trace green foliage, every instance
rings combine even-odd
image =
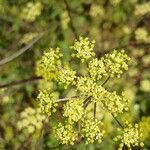
[[[149,22],[150,14],[150,2],[147,0],[109,0],[95,1],[89,0],[85,1],[67,0],[58,1],[50,0],[39,0],[35,1],[23,0],[0,0],[0,149],[37,149],[41,150],[48,149],[78,149],[88,150],[100,149],[105,150],[124,149],[128,148],[146,150],[150,149],[150,132],[149,127],[150,103],[149,99],[150,95],[150,75],[149,71],[150,65],[150,26]]]

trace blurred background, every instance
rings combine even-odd
[[[37,60],[41,58],[43,52],[46,48],[53,47],[60,47],[64,53],[65,61],[70,60],[70,53],[69,46],[80,36],[85,36],[96,41],[96,45],[94,49],[98,58],[102,56],[106,53],[114,49],[124,49],[132,59],[128,71],[118,80],[117,78],[109,83],[109,88],[115,90],[120,91],[124,90],[126,94],[132,103],[130,111],[124,115],[124,119],[127,118],[135,122],[142,120],[141,122],[144,127],[144,135],[143,139],[145,144],[144,148],[134,148],[137,149],[150,150],[150,1],[148,0],[64,0],[0,0],[0,150],[6,149],[10,150],[23,149],[41,149],[59,149],[68,150],[72,149],[77,150],[113,150],[117,147],[109,135],[102,144],[96,144],[86,145],[82,143],[71,146],[67,146],[59,145],[59,143],[51,132],[50,124],[44,126],[44,130],[41,137],[39,135],[41,131],[36,130],[30,137],[26,132],[22,132],[18,130],[17,122],[20,117],[21,112],[28,108],[33,109],[37,107],[36,97],[40,88],[44,88],[52,86],[53,82],[46,83],[39,77],[35,73],[35,65]],[[113,126],[111,123],[111,118],[109,117],[105,120],[108,127],[108,132],[113,131]],[[63,92],[61,88],[59,92]]]

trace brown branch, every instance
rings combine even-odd
[[[75,38],[77,39],[78,38],[78,34],[77,34],[73,21],[73,19],[71,15],[71,10],[69,5],[67,1],[68,0],[64,0],[64,1],[66,8],[67,11],[70,19],[70,26]]]
[[[1,84],[0,86],[0,90],[2,88],[6,88],[19,85],[22,84],[31,83],[35,83],[37,81],[42,79],[42,77],[38,76],[40,77],[36,76],[32,76],[34,77],[30,77],[29,79],[25,79],[17,81],[15,81],[5,84]]]

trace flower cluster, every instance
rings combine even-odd
[[[94,17],[98,16],[103,17],[104,15],[104,11],[105,11],[103,7],[95,4],[93,4],[92,6],[91,4],[90,12],[89,12],[92,17]]]
[[[117,95],[115,91],[113,92],[107,92],[109,91],[105,92],[103,99],[101,101],[106,109],[110,112],[115,116],[117,116],[118,113],[123,113],[123,112],[128,110],[129,104],[129,100],[125,98],[125,96],[123,92],[121,96]]]
[[[68,25],[70,21],[70,19],[67,11],[64,11],[61,16],[61,23],[62,27],[64,30],[68,28]]]
[[[114,6],[116,6],[120,4],[122,0],[110,0],[110,3]]]
[[[83,97],[91,97],[93,102],[99,102],[103,103],[104,107],[115,116],[117,116],[118,113],[123,113],[123,112],[128,110],[129,104],[129,100],[125,98],[125,96],[123,92],[121,96],[117,95],[115,91],[114,92],[110,92],[104,89],[101,85],[97,85],[96,82],[95,82],[89,78],[83,77],[79,77],[81,78],[78,78],[76,87],[79,92],[80,92]]]
[[[100,85],[99,85],[90,78],[84,77],[78,77],[76,87],[77,91],[79,91],[81,95],[82,96],[87,98],[88,97],[94,98],[92,99],[95,101],[99,101],[103,98],[107,91]]]
[[[146,30],[145,28],[138,28],[135,32],[135,39],[140,43],[150,43],[150,36]]]
[[[21,112],[19,121],[17,123],[17,128],[22,131],[26,134],[31,134],[38,130],[42,130],[41,129],[43,126],[43,122],[47,121],[46,120],[46,116],[41,114],[41,111],[38,109],[34,109],[30,107],[26,108],[23,112]]]
[[[57,110],[55,109],[57,105],[57,101],[55,101],[59,98],[58,97],[55,93],[51,93],[50,91],[45,89],[45,90],[40,91],[40,92],[37,98],[39,101],[39,106],[41,110],[41,112],[42,112],[48,115],[48,116],[51,115],[51,112],[55,112]]]
[[[105,65],[106,71],[110,77],[117,77],[119,78],[121,74],[124,74],[122,73],[126,70],[128,70],[128,63],[130,60],[130,58],[126,55],[124,50],[119,51],[115,50],[112,53],[108,54],[107,54],[103,57],[101,58]]]
[[[97,58],[93,58],[88,64],[88,69],[90,76],[92,79],[92,80],[96,81],[100,80],[103,76],[108,76],[107,72],[106,71],[104,63],[101,59],[99,61]]]
[[[142,16],[148,13],[150,13],[150,2],[146,2],[142,4],[137,4],[135,8],[135,15],[140,16]]]
[[[55,130],[56,135],[58,139],[59,140],[60,140],[62,144],[69,144],[73,145],[75,141],[79,140],[78,139],[78,132],[76,131],[75,130],[72,125],[68,124],[64,125],[64,126],[60,123],[59,123],[57,128]]]
[[[102,142],[102,138],[103,138],[105,132],[103,128],[103,124],[102,122],[97,120],[93,121],[93,118],[89,119],[85,119],[81,124],[82,127],[81,132],[83,134],[81,134],[84,139],[85,137],[86,143],[87,144],[92,143],[96,142],[96,141],[100,143]]]
[[[104,135],[104,129],[102,121],[101,123],[102,116],[100,120],[97,120],[96,113],[89,119],[87,116],[87,108],[90,103],[92,104],[95,103],[104,107],[106,111],[107,111],[115,117],[119,114],[122,113],[128,109],[129,101],[130,100],[126,99],[124,94],[118,96],[115,91],[111,92],[104,88],[104,84],[112,77],[120,77],[123,72],[128,69],[128,61],[131,59],[126,55],[124,50],[119,51],[115,50],[110,53],[105,55],[101,59],[94,58],[95,53],[93,51],[94,45],[94,41],[90,42],[88,38],[80,37],[71,48],[74,51],[72,56],[81,59],[81,63],[85,62],[87,66],[84,76],[79,72],[71,68],[71,65],[62,65],[64,64],[69,64],[61,61],[62,55],[59,48],[55,49],[49,49],[43,54],[42,59],[38,61],[37,66],[37,75],[42,76],[44,79],[56,81],[59,85],[63,85],[66,89],[70,84],[75,89],[76,93],[75,97],[66,98],[63,106],[64,110],[62,114],[65,120],[63,125],[61,122],[55,130],[57,138],[64,144],[73,144],[80,139],[85,139],[85,141],[88,145],[88,143],[101,142]],[[51,92],[47,90],[43,90],[38,94],[39,105],[42,111],[43,112],[49,115],[55,110],[56,104],[63,99],[56,100]]]
[[[64,107],[64,111],[63,116],[68,118],[68,122],[71,123],[76,122],[82,118],[84,114],[83,101],[84,100],[80,99],[76,98],[78,99],[73,99],[68,101],[65,105]]]
[[[38,33],[36,32],[31,32],[24,34],[24,35],[20,41],[18,42],[21,44],[27,44],[31,41],[36,37],[37,37]]]
[[[79,91],[82,96],[84,97],[88,97],[92,95],[95,89],[96,85],[96,83],[94,81],[87,77],[77,77],[76,87],[77,91]]]
[[[41,59],[42,60],[40,60],[37,62],[36,73],[38,76],[42,76],[44,79],[49,80],[56,79],[58,71],[61,65],[60,57],[62,57],[62,53],[61,55],[60,50],[59,48],[54,49],[50,48],[51,49],[46,50],[43,55]]]
[[[120,148],[118,149],[122,150],[123,146],[125,145],[131,150],[131,147],[140,146],[144,146],[144,144],[141,140],[142,134],[142,130],[138,124],[135,124],[134,126],[127,122],[126,123],[126,127],[122,129],[119,128],[118,130],[119,134],[113,139],[116,141],[121,141]]]
[[[99,60],[97,58],[90,61],[89,64],[89,68],[88,68],[92,79],[94,80],[98,80],[102,78],[103,77],[107,76],[112,77],[117,77],[119,78],[122,73],[126,70],[128,70],[128,63],[130,59],[125,53],[125,51],[123,50],[119,51],[115,50],[111,53],[107,54]]]
[[[95,56],[95,52],[94,54],[93,49],[95,45],[95,41],[90,42],[88,38],[86,38],[80,37],[78,41],[77,39],[72,47],[71,45],[71,49],[72,49],[76,52],[71,56],[75,57],[76,55],[76,57],[81,59],[81,62],[83,62],[87,60],[93,56]]]
[[[21,18],[29,22],[33,22],[41,13],[42,9],[42,4],[40,2],[36,2],[35,4],[32,2],[28,2],[24,8],[23,9],[21,13]]]
[[[73,84],[74,84],[74,79],[76,78],[75,74],[77,73],[74,71],[67,65],[68,66],[63,67],[65,68],[60,68],[60,70],[58,72],[57,82],[60,84],[63,84],[66,89],[68,86],[68,85]]]

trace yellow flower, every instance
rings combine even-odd
[[[71,46],[71,50],[72,49],[75,51],[72,56],[81,59],[81,62],[83,62],[89,59],[94,56],[95,56],[95,52],[94,54],[93,49],[95,45],[95,41],[90,42],[88,38],[79,37],[79,40],[76,40],[73,46]]]

